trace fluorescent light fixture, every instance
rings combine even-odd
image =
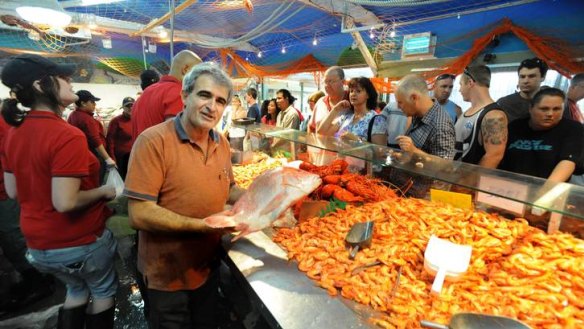
[[[438,70],[446,70],[442,68],[429,67],[431,68],[414,68],[409,71],[414,72],[428,72]]]
[[[16,8],[16,12],[25,20],[33,23],[61,27],[67,26],[71,21],[71,16],[65,12],[56,0],[51,0],[49,1],[22,1],[20,5]]]

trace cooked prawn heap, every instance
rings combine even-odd
[[[584,242],[568,234],[547,234],[531,226],[523,219],[510,221],[495,215],[456,208],[423,200],[399,198],[356,207],[350,206],[321,218],[312,218],[291,229],[280,229],[273,239],[287,250],[289,259],[298,261],[298,268],[334,296],[339,293],[345,297],[370,306],[380,314],[370,321],[384,328],[419,328],[422,319],[448,324],[452,315],[461,312],[475,312],[507,316],[521,320],[535,328],[584,328]],[[430,294],[433,278],[424,271],[424,250],[432,234],[459,244],[473,245],[471,263],[466,274],[458,282],[446,282],[439,298]],[[353,223],[375,220],[374,234],[371,246],[358,252],[355,260],[349,260],[344,238]],[[355,268],[380,260],[381,265],[369,267],[355,275],[350,274]]]
[[[278,161],[274,161],[274,159],[265,158],[256,163],[252,163],[240,166],[234,166],[233,171],[235,183],[241,188],[246,189],[250,186],[254,179],[261,174],[266,171],[272,169],[282,166],[282,162]]]

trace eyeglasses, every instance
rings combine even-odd
[[[469,77],[471,79],[476,82],[476,80],[472,74],[470,72],[469,68],[467,67],[465,68],[463,73]]]
[[[324,80],[324,84],[326,85],[330,85],[340,81],[342,80],[338,79],[336,80]]]
[[[447,73],[439,75],[436,79],[436,81],[438,81],[446,79],[450,79],[455,80],[456,76],[452,74]]]

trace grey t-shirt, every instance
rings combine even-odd
[[[518,92],[502,97],[496,102],[499,104],[506,114],[508,119],[508,124],[515,120],[529,117],[530,101],[531,100],[521,97],[519,92]]]

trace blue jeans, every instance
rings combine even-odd
[[[118,286],[117,275],[114,266],[114,259],[117,246],[117,242],[109,230],[105,229],[101,237],[97,237],[96,241],[90,244],[74,247],[46,250],[29,249],[26,255],[29,262],[41,272],[52,274],[67,286],[67,296],[82,298],[90,295],[97,299],[103,299],[115,296]]]

